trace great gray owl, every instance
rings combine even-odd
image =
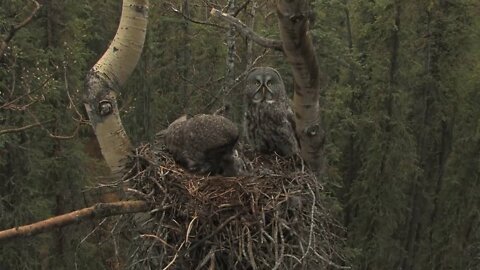
[[[238,156],[234,148],[239,137],[239,132],[237,127],[233,122],[222,116],[201,114],[189,118],[182,116],[169,125],[167,129],[159,133],[163,140],[168,151],[171,152],[175,160],[190,171],[202,173],[221,174],[225,176],[230,176],[237,175],[243,166],[242,161]]]
[[[285,156],[289,156],[298,153],[298,145],[295,133],[293,112],[290,106],[283,81],[278,71],[269,67],[258,67],[251,70],[246,79],[246,85],[244,93],[245,99],[245,103],[244,126],[247,139],[249,143],[255,150],[265,153],[270,153],[275,152],[280,155]]]

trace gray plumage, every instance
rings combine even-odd
[[[290,156],[298,153],[298,144],[295,134],[294,117],[293,112],[290,106],[283,81],[277,70],[269,67],[259,67],[251,70],[247,77],[244,94],[245,98],[245,103],[244,126],[246,137],[250,145],[257,151],[264,153],[276,153],[283,156]]]
[[[227,176],[238,175],[240,168],[242,162],[238,159],[234,148],[239,137],[238,127],[232,122],[223,116],[201,114],[189,118],[183,116],[174,121],[168,128],[160,133],[168,151],[171,152],[175,160],[190,171],[202,173],[221,174]]]

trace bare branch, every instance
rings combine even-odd
[[[226,29],[226,27],[208,22],[204,21],[199,21],[194,19],[190,17],[185,15],[185,13],[178,9],[172,4],[170,2],[171,8],[175,13],[176,13],[180,15],[185,19],[193,23],[203,25],[214,27],[222,29]]]
[[[17,25],[12,26],[10,31],[7,35],[4,40],[0,41],[0,58],[3,56],[4,52],[7,47],[8,43],[12,40],[17,31],[24,27],[29,23],[32,21],[33,17],[34,17],[41,6],[40,5],[36,0],[32,0],[32,1],[35,5],[35,7],[28,17]]]
[[[279,51],[283,51],[282,41],[274,39],[265,38],[256,33],[244,23],[238,19],[228,14],[214,8],[211,9],[211,15],[220,18],[237,27],[237,28],[242,35],[249,38],[253,41],[259,45],[267,48],[271,48]]]
[[[7,109],[20,110],[25,110],[27,106],[28,107],[32,104],[23,105],[19,105],[13,104],[23,98],[28,97],[35,92],[44,89],[49,81],[57,74],[53,73],[52,72],[40,85],[40,86],[29,92],[17,97],[10,101],[0,106],[0,109]]]
[[[66,67],[64,67],[64,75],[65,87],[67,95],[69,102],[68,108],[73,110],[77,117],[78,118],[72,117],[77,124],[72,134],[68,135],[56,135],[52,133],[43,125],[53,122],[54,120],[43,121],[39,121],[35,114],[28,110],[30,106],[38,102],[38,99],[33,99],[33,101],[27,104],[21,105],[17,105],[13,103],[24,97],[29,97],[34,92],[45,87],[45,86],[50,80],[54,74],[50,75],[41,85],[41,86],[32,91],[28,93],[18,97],[11,101],[1,106],[0,105],[0,109],[7,109],[11,110],[24,111],[28,113],[33,119],[34,123],[22,127],[0,130],[0,135],[24,131],[38,126],[45,130],[50,138],[62,140],[66,140],[74,138],[77,135],[81,125],[85,125],[89,123],[82,115],[74,103],[69,91],[69,87],[67,77]]]
[[[259,56],[254,59],[252,63],[248,64],[244,72],[243,72],[235,78],[235,84],[225,91],[221,91],[214,96],[208,104],[204,106],[203,111],[209,111],[214,104],[222,97],[225,95],[230,95],[230,94],[243,80],[249,72],[251,68],[255,66],[257,62],[265,56],[269,50],[267,49],[266,48],[262,55]],[[224,111],[230,109],[223,106],[222,107],[218,109],[213,113],[216,114],[222,114],[223,112]]]
[[[62,215],[57,216],[31,224],[0,231],[0,242],[20,237],[28,237],[52,230],[52,229],[62,227],[80,222],[89,219],[106,217],[132,213],[145,212],[149,210],[147,202],[139,200],[140,201],[125,201],[109,203],[98,203],[93,206],[75,211]]]
[[[232,17],[236,17],[242,10],[246,9],[246,8],[251,1],[252,0],[247,0],[235,11],[234,11],[232,15],[234,16]]]
[[[43,130],[47,132],[48,136],[53,139],[63,140],[67,140],[72,139],[77,136],[79,130],[81,125],[84,124],[88,124],[88,122],[84,120],[82,120],[78,121],[76,126],[72,134],[68,135],[56,135],[50,132],[38,119],[35,115],[35,114],[31,112],[28,110],[25,111],[36,121],[36,122]]]
[[[50,120],[42,122],[37,122],[33,124],[32,124],[17,128],[6,129],[0,130],[0,135],[2,135],[10,133],[14,133],[24,131],[35,127],[40,126],[47,123],[53,122],[55,120]]]

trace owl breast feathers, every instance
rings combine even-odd
[[[290,107],[283,81],[279,73],[275,69],[268,67],[259,67],[252,70],[247,77],[245,90],[244,92],[245,102],[244,127],[247,139],[250,145],[257,151],[264,153],[271,153],[275,152],[280,155],[286,156],[290,156],[298,153],[298,145],[295,133],[294,119],[293,112]]]
[[[167,148],[172,154],[175,160],[189,170],[193,172],[217,174],[222,174],[227,176],[237,175],[241,161],[237,157],[234,148],[239,137],[238,129],[236,125],[226,118],[218,115],[211,115],[201,114],[189,118],[183,116],[174,121],[166,130],[162,131],[163,139]]]

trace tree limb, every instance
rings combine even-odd
[[[33,124],[32,124],[17,128],[6,129],[0,130],[0,135],[11,133],[14,133],[24,131],[35,127],[40,126],[47,123],[53,122],[55,120],[49,120],[47,121],[41,122],[37,122]]]
[[[88,219],[99,218],[132,213],[145,212],[149,210],[147,202],[140,200],[135,201],[124,201],[109,203],[98,203],[93,206],[57,216],[31,224],[0,231],[0,242],[20,237],[28,237],[52,230],[52,229],[62,227],[83,221]]]
[[[242,10],[246,9],[246,8],[251,1],[252,0],[246,0],[238,9],[234,11],[232,15],[234,16],[232,17],[236,17]]]
[[[196,20],[190,17],[185,15],[184,12],[181,11],[175,7],[171,3],[171,9],[176,13],[180,15],[185,19],[191,22],[196,24],[209,26],[218,28],[222,29],[226,29],[226,28],[220,25],[214,24],[209,22]]]
[[[211,9],[211,15],[220,18],[237,27],[237,30],[244,36],[249,38],[253,41],[259,45],[267,48],[271,48],[279,51],[283,51],[282,41],[274,39],[265,38],[256,33],[244,23],[238,19],[228,14],[214,8]]]

